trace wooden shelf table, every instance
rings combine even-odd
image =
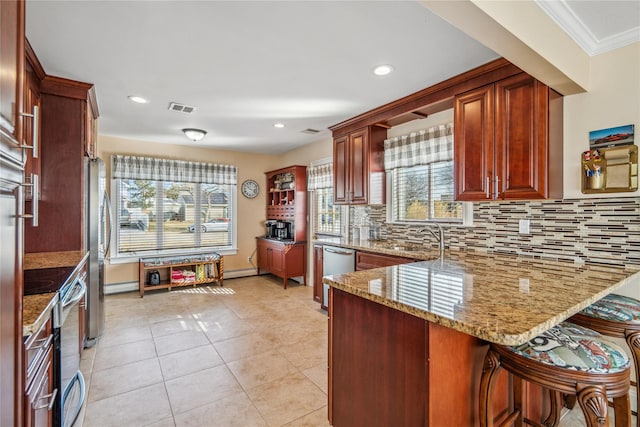
[[[173,287],[194,286],[205,284],[212,284],[216,283],[223,287],[224,257],[216,252],[210,252],[210,253],[186,255],[169,256],[147,257],[139,259],[139,287],[140,297],[143,297],[145,291],[161,289],[168,289],[170,292]],[[192,279],[173,279],[173,272],[178,270],[193,272],[196,276]],[[158,284],[150,284],[149,273],[155,270],[160,274],[160,280]]]

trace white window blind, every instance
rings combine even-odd
[[[403,136],[392,138],[385,141],[385,168],[389,177],[390,201],[390,219],[395,222],[410,221],[448,221],[461,222],[463,217],[463,204],[454,200],[453,137],[453,125],[448,123]]]
[[[453,161],[445,161],[427,165],[393,169],[390,173],[391,197],[391,213],[393,221],[425,221],[429,220],[452,221],[462,221],[462,203],[453,201]]]
[[[314,200],[315,208],[314,210],[315,214],[315,233],[330,234],[340,235],[342,228],[342,208],[333,204],[333,187],[329,188],[314,190],[312,199]]]
[[[308,168],[308,189],[311,193],[311,197],[313,221],[313,233],[317,233],[333,235],[340,235],[343,229],[344,207],[334,205],[333,200],[333,166],[332,162],[323,162],[317,165],[314,165]]]
[[[235,167],[227,165],[212,165],[161,159],[114,156],[112,189],[115,190],[116,242],[117,256],[134,256],[204,250],[233,248],[233,226],[235,219]]]
[[[394,296],[399,302],[436,313],[450,318],[454,316],[456,308],[463,300],[464,286],[462,273],[440,271],[436,273],[430,269],[413,265],[404,265],[396,270],[394,280],[397,291]]]

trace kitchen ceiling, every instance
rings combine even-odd
[[[133,1],[27,1],[27,37],[48,74],[95,84],[100,113],[98,134],[130,139],[175,144],[191,144],[218,149],[277,154],[312,142],[331,138],[327,127],[417,91],[496,58],[496,54],[441,19],[417,1]],[[591,56],[636,36],[640,29],[640,1],[536,1]],[[209,133],[195,144],[183,135],[182,128],[200,128]],[[383,78],[372,73],[373,66],[390,63],[395,71]],[[168,108],[172,101],[196,108],[191,114]],[[147,104],[135,104],[127,98],[134,95],[149,99]],[[272,126],[283,122],[284,129]]]

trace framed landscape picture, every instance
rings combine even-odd
[[[634,144],[634,125],[626,125],[605,129],[597,130],[589,132],[589,139],[590,149],[602,148],[623,145],[630,145]]]

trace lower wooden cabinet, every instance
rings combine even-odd
[[[30,336],[25,343],[25,367],[26,371],[25,380],[24,419],[24,427],[47,427],[52,425],[53,405],[57,398],[58,390],[54,390],[53,373],[53,335],[51,318],[48,319],[36,333]]]
[[[323,309],[327,309],[323,304],[323,285],[322,281],[323,273],[323,245],[314,245],[313,248],[314,259],[313,263],[314,269],[313,296],[314,301],[320,303]]]
[[[303,277],[303,282],[306,286],[306,242],[285,242],[263,238],[257,238],[258,270],[258,275],[262,272],[269,272],[283,279],[283,284],[286,290],[288,278]]]
[[[414,262],[417,261],[414,259],[389,255],[357,251],[356,254],[356,271],[366,270],[375,268],[384,267]]]
[[[484,358],[489,344],[474,337],[331,287],[329,310],[329,354],[328,391],[329,419],[333,427],[370,426],[384,427],[389,426],[478,426],[479,387]],[[527,403],[526,410],[531,419],[542,418],[548,408],[543,390],[535,385],[525,382],[523,392]],[[509,402],[507,396],[508,374],[503,370],[499,375],[494,393],[494,412],[496,425],[503,422]]]

